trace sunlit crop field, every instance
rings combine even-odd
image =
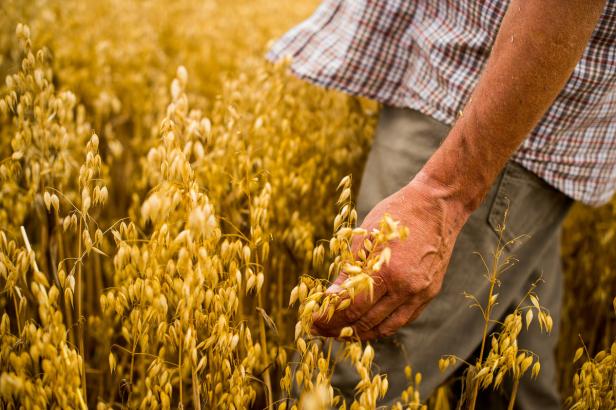
[[[350,252],[350,239],[360,234],[353,202],[379,111],[376,103],[317,88],[289,75],[285,62],[273,64],[263,59],[268,43],[312,12],[318,1],[242,0],[160,1],[4,0],[0,5],[0,99],[0,408],[236,408],[375,409],[388,390],[387,377],[372,366],[374,352],[371,345],[354,340],[352,328],[343,329],[345,340],[338,358],[332,356],[331,341],[310,335],[312,313],[330,314],[349,305],[348,299],[323,294],[328,283],[341,269],[351,273],[345,297],[371,289],[370,275],[388,261],[387,243],[413,231],[387,218],[370,237],[369,250],[360,257]],[[567,407],[608,409],[616,407],[616,203],[596,209],[575,206],[563,230],[563,251],[567,288],[558,354],[561,390]],[[540,358],[517,350],[512,340],[530,324],[549,331],[553,319],[531,292],[526,308],[512,313],[487,343],[492,350],[466,370],[470,391],[498,388],[504,378],[534,377],[540,370]],[[418,396],[421,376],[407,363],[408,388],[394,405],[398,408],[451,408],[459,399],[472,406],[459,392],[444,387],[432,398]],[[339,361],[351,361],[360,379],[354,400],[345,400],[330,384],[331,374]],[[444,353],[438,367],[445,368],[458,359]],[[500,272],[491,272],[487,279],[496,281]]]

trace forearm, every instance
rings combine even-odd
[[[461,209],[460,215],[467,215],[478,206],[508,159],[536,125],[562,89],[580,58],[605,5],[605,1],[581,0],[543,0],[539,1],[513,0],[503,20],[490,57],[474,91],[462,114],[441,146],[416,177],[416,182],[426,183],[441,197],[457,204]]]

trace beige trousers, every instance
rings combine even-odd
[[[562,290],[562,276],[560,262],[560,226],[573,201],[515,162],[509,162],[478,209],[471,216],[457,239],[441,292],[426,308],[417,320],[399,330],[395,336],[374,342],[376,371],[387,374],[390,388],[383,405],[393,404],[407,386],[404,371],[405,364],[411,364],[413,369],[422,373],[421,395],[424,400],[444,381],[460,372],[461,363],[442,374],[438,368],[438,359],[444,355],[455,355],[474,363],[481,340],[484,323],[480,310],[471,307],[463,292],[473,294],[484,304],[490,289],[484,266],[476,251],[489,260],[497,244],[496,227],[503,222],[505,211],[509,209],[506,240],[525,233],[531,236],[512,249],[507,250],[507,255],[514,255],[520,261],[501,276],[501,286],[496,290],[499,302],[493,312],[493,319],[502,319],[524,296],[533,282],[542,277],[544,281],[537,290],[542,305],[549,309],[555,323],[551,335],[540,332],[538,325],[522,331],[518,340],[520,348],[531,350],[540,356],[541,371],[537,380],[531,380],[527,374],[521,382],[516,402],[519,409],[557,409],[561,407],[557,384],[554,350],[558,337]],[[407,184],[430,157],[448,133],[449,127],[413,110],[385,107],[381,113],[374,142],[364,171],[357,203],[360,220],[381,200]],[[350,398],[357,379],[352,368],[340,366],[334,375],[332,384]],[[506,408],[510,389],[495,391],[481,392],[477,408]]]

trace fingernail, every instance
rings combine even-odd
[[[326,291],[326,293],[331,294],[342,292],[343,288],[337,284],[332,284]]]

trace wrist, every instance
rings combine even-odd
[[[412,192],[416,194],[414,197],[417,198],[417,194],[424,200],[439,207],[443,212],[448,224],[460,230],[476,207],[471,199],[467,198],[467,193],[451,184],[447,184],[437,178],[422,170],[414,177],[412,181],[402,189],[408,192]]]
[[[478,208],[489,190],[493,181],[501,170],[510,155],[509,149],[499,146],[488,145],[489,137],[478,125],[478,121],[470,121],[472,112],[455,125],[443,143],[416,176],[412,182],[422,184],[432,190],[434,195],[444,199],[452,207],[461,209],[461,213],[468,215]]]

